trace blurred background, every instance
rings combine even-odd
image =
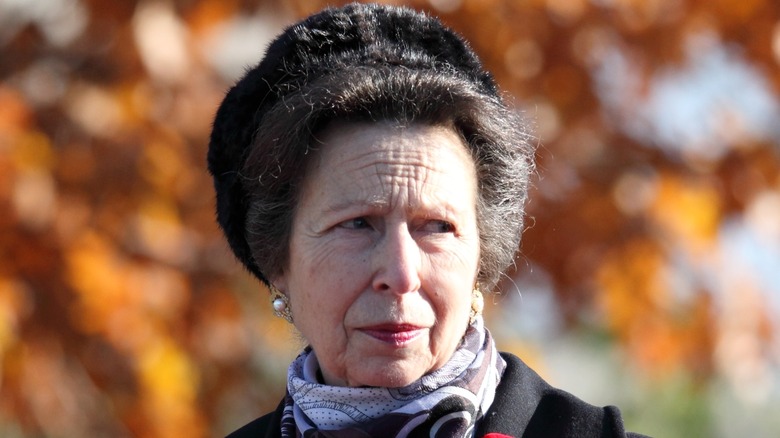
[[[487,319],[501,349],[518,353],[547,379],[593,403],[620,405],[630,429],[661,437],[780,437],[780,3],[774,0],[410,0],[401,3],[437,14],[470,41],[507,94],[507,100],[535,126],[539,160],[520,257],[497,294],[488,298]],[[219,437],[275,407],[283,394],[286,366],[303,344],[283,320],[272,317],[266,291],[237,264],[214,223],[212,186],[204,164],[212,115],[229,85],[260,59],[270,39],[291,22],[322,7],[326,1],[236,0],[0,0],[0,437]]]

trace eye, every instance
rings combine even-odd
[[[358,217],[349,219],[338,224],[339,227],[349,229],[363,229],[370,228],[370,224],[367,218],[363,217]]]
[[[426,222],[422,228],[422,231],[433,233],[451,233],[455,231],[455,226],[450,222],[443,220],[431,220]]]

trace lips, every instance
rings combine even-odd
[[[422,335],[425,330],[425,328],[410,324],[383,324],[374,326],[366,327],[359,329],[364,333],[382,342],[398,347],[402,347],[406,345]]]

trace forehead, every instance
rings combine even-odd
[[[473,161],[463,140],[454,128],[446,125],[417,124],[401,125],[389,122],[382,121],[378,122],[334,122],[330,124],[317,135],[313,148],[315,152],[312,162],[314,166],[320,168],[347,163],[354,160],[369,159],[386,159],[388,163],[398,162],[402,164],[409,160],[409,164],[416,164],[414,160],[421,160],[437,158],[460,162],[463,166],[473,167]]]
[[[397,187],[427,187],[431,190],[415,191],[419,194],[435,192],[441,195],[452,191],[473,192],[476,178],[474,164],[464,142],[455,130],[447,126],[419,124],[400,126],[388,122],[358,123],[333,123],[318,135],[314,148],[314,155],[310,159],[304,184],[309,195],[335,195],[335,191],[360,197],[362,191],[376,191],[378,185],[383,195],[389,192],[402,195]]]

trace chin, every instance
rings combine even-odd
[[[355,384],[350,384],[350,386],[366,386],[375,387],[398,388],[406,386],[421,378],[427,371],[417,366],[411,366],[407,363],[387,363],[377,366],[371,366],[366,362],[365,371],[358,372],[358,379],[356,379]]]

